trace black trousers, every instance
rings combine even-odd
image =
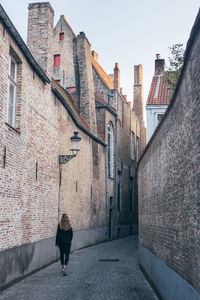
[[[59,245],[60,255],[60,260],[62,265],[67,265],[69,260],[69,256],[71,247],[71,243],[67,243],[65,244]]]

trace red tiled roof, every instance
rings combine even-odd
[[[151,85],[150,90],[147,101],[146,105],[169,105],[171,97],[171,91],[167,82],[166,77],[163,76],[163,75],[159,75],[157,76],[153,76],[152,82]]]
[[[99,75],[103,81],[108,87],[110,89],[114,89],[114,83],[108,75],[99,64],[94,58],[91,54],[91,60],[94,67]]]

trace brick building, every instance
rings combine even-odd
[[[161,122],[156,129],[139,162],[138,172],[139,214],[140,263],[149,278],[160,294],[162,299],[174,299],[178,300],[189,299],[200,299],[200,238],[199,234],[200,222],[200,191],[199,187],[200,151],[200,72],[200,12],[199,12],[186,47],[183,68],[174,94],[166,112]]]
[[[74,231],[73,250],[101,241],[137,232],[137,186],[136,165],[145,146],[145,131],[141,106],[143,100],[142,85],[142,65],[135,66],[135,101],[133,109],[120,88],[120,71],[117,62],[112,75],[108,76],[98,62],[98,55],[91,51],[91,45],[83,32],[76,36],[63,15],[54,28],[54,11],[48,2],[43,3],[33,3],[29,5],[28,33],[27,46],[23,41],[4,10],[0,5],[0,74],[1,78],[0,95],[0,201],[1,205],[0,228],[0,284],[2,288],[12,281],[55,260],[56,256],[55,241],[55,233],[61,213],[68,212]],[[74,131],[78,131],[81,138],[81,150],[76,157],[65,164],[59,165],[58,160],[59,154],[70,154],[70,139]]]

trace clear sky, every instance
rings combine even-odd
[[[146,102],[154,70],[155,53],[159,53],[165,60],[168,64],[169,50],[169,46],[176,43],[183,43],[185,48],[200,5],[200,0],[51,0],[50,3],[55,13],[55,25],[61,15],[64,15],[76,34],[82,31],[84,31],[94,50],[99,54],[99,61],[101,65],[108,74],[113,73],[115,62],[119,63],[121,82],[123,93],[128,95],[128,101],[133,101],[133,73],[134,65],[143,64],[144,101]],[[43,1],[11,0],[2,0],[1,3],[13,23],[25,42],[27,33],[28,3]]]

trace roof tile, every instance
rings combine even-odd
[[[147,101],[146,105],[169,105],[172,94],[170,87],[165,76],[161,75],[157,76],[153,76],[152,82],[151,85],[150,90]]]

